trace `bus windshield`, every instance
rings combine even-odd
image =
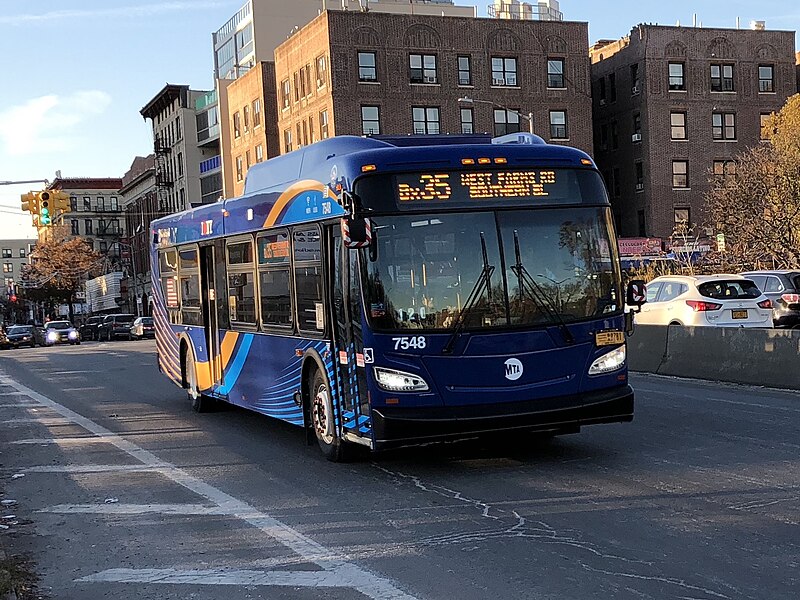
[[[365,288],[368,318],[375,329],[392,330],[407,329],[446,330],[453,328],[472,291],[479,288],[480,296],[464,316],[466,327],[472,329],[536,326],[573,322],[618,313],[621,309],[619,273],[613,250],[609,209],[598,207],[558,208],[385,216],[373,218],[377,241],[377,261],[367,263]],[[479,285],[479,279],[489,273],[489,285]]]

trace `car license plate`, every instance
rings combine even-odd
[[[601,332],[596,332],[595,336],[596,346],[618,345],[624,343],[625,340],[623,331],[603,331]]]
[[[748,311],[746,310],[733,310],[732,313],[732,318],[735,319],[747,319],[748,317]]]

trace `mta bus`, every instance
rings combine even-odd
[[[602,179],[589,155],[573,148],[550,145],[527,133],[492,139],[488,136],[333,137],[250,167],[242,196],[163,217],[152,223],[152,277],[159,369],[186,392],[195,411],[204,411],[223,401],[301,426],[330,460],[342,460],[358,445],[375,450],[513,430],[561,434],[578,432],[584,425],[631,421],[635,397],[628,382],[625,334],[633,325],[626,311],[611,209]]]

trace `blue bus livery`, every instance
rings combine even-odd
[[[634,396],[627,379],[624,300],[609,202],[602,180],[589,156],[573,148],[548,145],[533,136],[522,134],[492,141],[487,137],[410,136],[399,138],[335,137],[250,167],[243,196],[196,208],[153,221],[152,269],[159,369],[186,391],[196,411],[223,400],[304,427],[331,460],[342,460],[355,443],[376,449],[510,430],[568,433],[588,424],[631,421]]]

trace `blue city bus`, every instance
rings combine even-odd
[[[252,166],[247,174],[243,196],[160,218],[152,223],[152,265],[154,312],[160,370],[187,392],[194,410],[205,411],[220,400],[301,426],[331,460],[343,460],[357,444],[375,450],[511,430],[536,431],[554,435],[578,432],[583,425],[632,421],[634,393],[628,383],[625,335],[633,320],[626,315],[611,208],[602,179],[589,155],[575,149],[547,144],[528,133],[491,139],[487,136],[334,137]]]

